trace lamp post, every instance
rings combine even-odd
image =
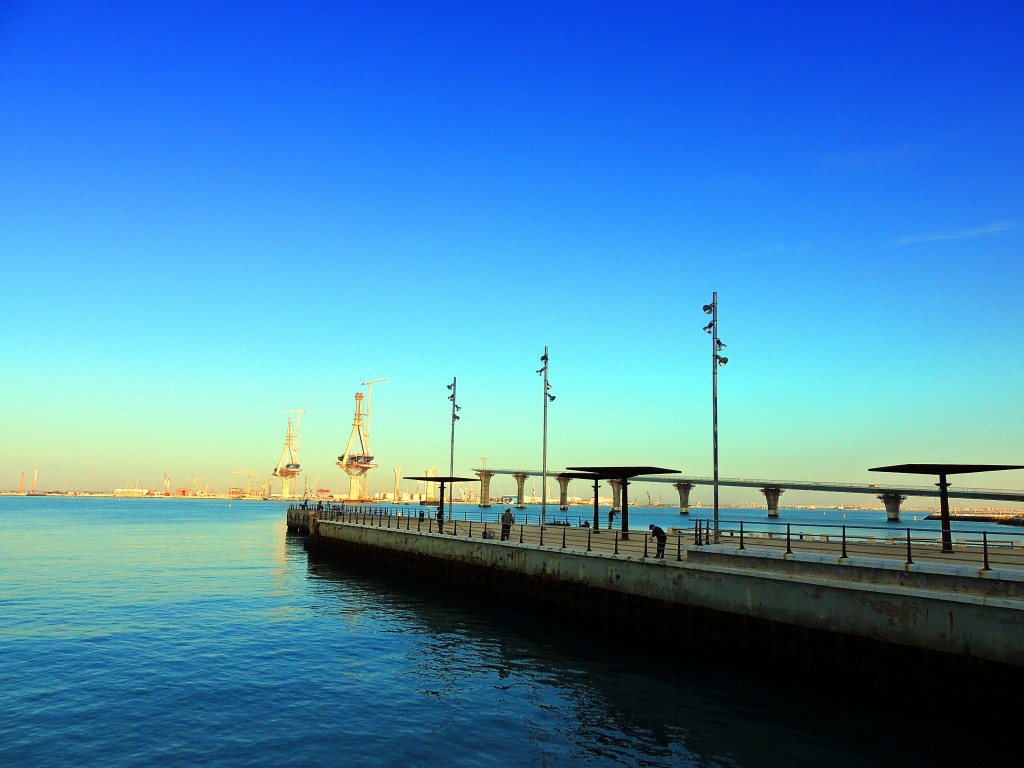
[[[711,320],[703,330],[712,336],[712,390],[713,412],[713,437],[714,519],[714,529],[713,540],[715,544],[720,543],[719,508],[718,432],[717,377],[718,367],[726,365],[729,359],[718,353],[727,347],[718,337],[717,330],[717,292],[713,292],[712,302],[703,306],[703,311],[711,316]]]
[[[547,436],[548,414],[548,403],[555,400],[555,396],[549,393],[550,387],[548,379],[548,347],[545,346],[544,353],[541,358],[542,368],[537,370],[538,375],[543,376],[543,435],[542,458],[542,498],[541,525],[546,524],[546,515],[547,487],[546,483],[547,473]]]
[[[458,380],[454,376],[452,383],[446,386],[452,392],[448,399],[452,403],[451,422],[451,437],[450,460],[450,466],[449,477],[454,476],[454,454],[455,432],[455,424],[459,420],[458,411],[462,409],[457,405],[456,399],[457,391],[456,384]],[[452,515],[452,492],[449,496],[448,518],[451,519]]]

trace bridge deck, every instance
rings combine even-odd
[[[840,493],[857,493],[879,495],[887,493],[896,493],[906,496],[940,497],[939,488],[932,486],[910,486],[887,483],[871,484],[857,484],[853,483],[735,478],[719,478],[719,486],[757,488],[776,487],[786,490],[797,490]],[[950,487],[947,494],[949,498],[957,498],[1024,502],[1024,491],[1009,489],[983,489]],[[632,478],[631,483],[642,482],[674,484],[680,482],[709,486],[714,484],[713,478],[676,475],[672,476],[639,476]],[[486,471],[498,475],[524,474],[531,477],[540,476],[541,470],[487,468],[472,470],[476,472]],[[548,471],[548,477],[557,477],[558,471]]]

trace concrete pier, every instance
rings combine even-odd
[[[612,490],[612,494],[613,498],[612,503],[612,509],[616,511],[621,511],[622,495],[622,482],[618,479],[609,479],[608,483]]]
[[[887,520],[891,522],[899,522],[901,502],[908,497],[895,493],[886,493],[876,496],[879,500],[883,501],[886,510]]]
[[[559,502],[561,510],[568,510],[568,487],[570,478],[561,476],[558,476],[557,479],[559,486],[560,502]]]
[[[514,475],[514,477],[517,483],[517,500],[516,509],[525,509],[525,496],[524,492],[525,482],[529,475],[525,473],[518,473]]]
[[[481,470],[476,473],[479,478],[481,483],[480,496],[480,502],[478,506],[488,508],[491,506],[490,499],[490,481],[494,476],[495,473],[485,470]]]
[[[981,578],[977,568],[911,566],[877,560],[808,554],[801,557],[776,551],[679,544],[675,559],[653,560],[641,554],[566,548],[566,530],[548,528],[547,544],[524,544],[523,526],[515,526],[510,542],[485,537],[483,526],[442,536],[407,519],[403,526],[322,520],[309,516],[307,548],[311,553],[341,554],[346,560],[400,570],[489,597],[511,600],[563,617],[594,624],[606,632],[626,632],[647,644],[663,643],[676,650],[753,655],[791,674],[826,674],[830,685],[874,685],[900,695],[904,706],[922,706],[932,700],[906,695],[933,693],[991,707],[1005,705],[1019,708],[1018,691],[1024,680],[1024,572],[1002,572]],[[574,536],[585,536],[588,548],[592,531],[573,530]],[[611,547],[607,532],[594,538]]]
[[[689,514],[689,495],[694,486],[692,483],[686,482],[677,482],[672,485],[678,490],[679,498],[680,514]]]
[[[768,486],[760,489],[766,500],[769,518],[775,518],[779,517],[779,497],[785,490],[777,486]]]

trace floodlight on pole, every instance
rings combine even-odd
[[[542,454],[542,496],[541,525],[546,524],[547,478],[547,441],[548,419],[548,403],[555,400],[555,396],[550,394],[550,385],[548,379],[549,361],[548,348],[546,345],[541,359],[542,367],[536,372],[543,377],[543,431]]]
[[[459,418],[458,412],[462,409],[457,404],[457,378],[453,377],[452,383],[446,386],[452,392],[448,399],[452,403],[451,422],[450,467],[449,476],[454,476],[454,456],[455,434],[455,425]],[[452,498],[454,493],[449,494],[449,503],[448,516],[450,520],[452,516]]]
[[[720,542],[719,502],[718,432],[718,421],[717,382],[718,368],[728,363],[728,359],[718,353],[727,347],[718,337],[717,316],[717,292],[713,292],[712,303],[703,305],[703,312],[712,316],[711,322],[702,329],[712,336],[712,394],[713,416],[713,456],[714,502],[713,510],[714,518],[714,528],[713,541],[716,545]]]

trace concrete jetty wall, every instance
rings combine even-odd
[[[307,547],[313,553],[331,553],[349,560],[409,572],[487,596],[497,596],[629,636],[638,652],[648,644],[693,651],[735,654],[746,662],[784,664],[800,675],[810,671],[860,681],[898,682],[906,690],[939,690],[990,704],[1009,695],[1024,678],[1024,583],[1017,574],[981,579],[951,569],[912,573],[882,563],[853,568],[818,557],[805,561],[737,553],[711,547],[689,550],[682,562],[636,558],[317,520],[312,519]]]

